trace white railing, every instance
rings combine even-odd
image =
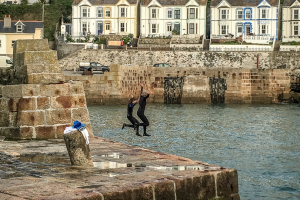
[[[291,36],[287,37],[283,37],[282,39],[282,42],[289,42],[296,41],[300,41],[300,36]]]
[[[211,37],[209,38],[214,39],[235,39],[235,37],[234,36],[226,35],[211,35]]]
[[[300,46],[294,45],[280,45],[280,50],[278,51],[300,51]]]
[[[243,41],[248,42],[246,43],[262,44],[269,44],[272,39],[272,37],[267,35],[243,35]]]
[[[262,45],[212,45],[211,43],[210,47],[210,51],[243,51],[272,51],[272,46]]]

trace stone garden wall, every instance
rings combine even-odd
[[[78,63],[82,61],[93,62],[99,62],[105,65],[118,64],[130,64],[140,66],[152,66],[156,63],[168,63],[174,67],[215,68],[219,67],[228,68],[236,68],[255,69],[258,67],[261,69],[295,69],[300,68],[300,52],[219,52],[197,51],[156,51],[114,50],[82,50],[77,53],[60,60],[59,62],[64,70],[72,70],[80,64]]]

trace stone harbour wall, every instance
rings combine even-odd
[[[2,98],[0,98],[0,135],[7,137],[5,138],[22,139],[46,139],[63,138],[63,133],[65,128],[72,125],[74,121],[78,120],[86,125],[89,132],[92,136],[92,130],[90,122],[89,114],[86,107],[86,101],[82,83],[78,82],[71,83],[43,85],[39,84],[32,84],[14,85],[2,86]]]
[[[214,68],[222,67],[226,68],[265,69],[299,69],[300,63],[300,52],[219,52],[197,51],[151,51],[121,50],[95,50],[87,49],[76,52],[77,53],[59,60],[59,64],[61,64],[63,70],[73,70],[74,68],[79,66],[79,62],[83,61],[90,62],[98,62],[105,65],[118,64],[122,65],[126,64],[130,64],[138,66],[152,66],[156,63],[168,63],[174,67]]]
[[[210,103],[214,102],[223,103],[277,103],[283,95],[284,99],[292,98],[299,99],[299,93],[290,90],[290,85],[297,80],[299,80],[289,75],[290,69],[260,69],[200,68],[187,67],[183,68],[178,67],[166,68],[135,66],[129,66],[111,65],[111,72],[106,72],[102,75],[87,76],[79,75],[65,76],[65,80],[72,80],[81,81],[83,84],[88,104],[126,104],[131,93],[138,98],[140,90],[139,82],[144,83],[146,90],[154,89],[154,94],[150,96],[148,102],[173,103],[168,101],[170,100],[178,103]],[[183,77],[183,81],[177,81],[175,80]]]
[[[18,40],[14,45],[14,65],[13,69],[3,70],[0,71],[1,83],[0,92],[0,136],[4,136],[9,139],[46,139],[63,138],[63,133],[65,128],[72,125],[74,121],[78,120],[85,124],[90,134],[93,135],[88,111],[86,105],[86,101],[83,86],[81,82],[64,83],[64,76],[61,70],[61,66],[58,64],[56,51],[49,50],[48,40]]]

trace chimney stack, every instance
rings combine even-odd
[[[4,22],[4,27],[2,28],[11,28],[11,19],[9,14],[7,18],[7,15],[5,15]]]

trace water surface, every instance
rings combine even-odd
[[[120,129],[123,123],[129,123],[126,117],[126,105],[121,106],[89,106],[91,121],[95,135],[124,143],[162,152],[181,156],[196,160],[218,165],[229,168],[234,168],[238,170],[239,180],[239,193],[242,199],[279,199],[300,200],[300,194],[300,115],[300,105],[206,105],[202,104],[194,105],[176,105],[148,104],[146,108],[146,115],[151,123],[147,132],[153,136],[149,137],[136,137],[132,128]],[[138,110],[136,105],[134,113]]]

